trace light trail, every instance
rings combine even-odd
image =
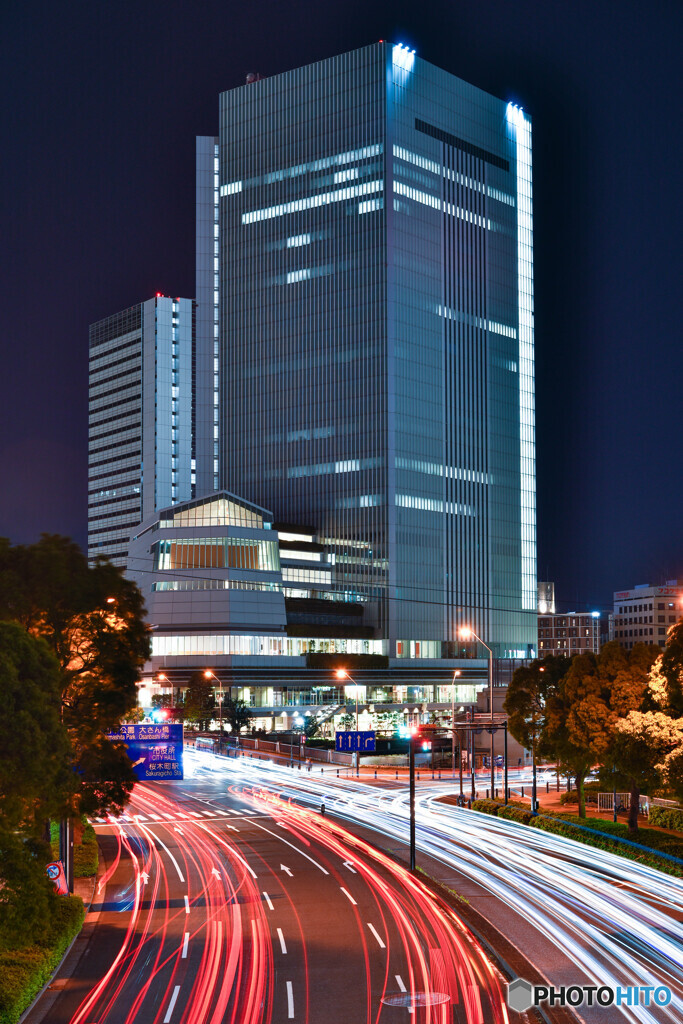
[[[683,914],[683,879],[556,835],[439,803],[436,796],[445,788],[422,783],[418,791],[417,837],[419,850],[443,862],[485,887],[536,929],[565,956],[571,958],[590,983],[624,985],[668,985],[674,994],[669,1007],[612,1006],[611,1015],[641,1024],[679,1023],[683,1018],[683,947],[681,921]],[[330,773],[300,773],[281,765],[244,758],[224,761],[214,773],[228,778],[237,796],[250,787],[256,792],[274,790],[283,797],[318,809],[322,802],[338,816],[405,843],[408,838],[407,786],[391,789],[372,786],[354,778],[337,779]]]

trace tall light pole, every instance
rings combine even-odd
[[[451,711],[452,748],[452,776],[455,780],[455,697],[455,692],[456,680],[461,674],[461,670],[457,669],[453,672],[452,688]]]
[[[491,648],[469,627],[463,627],[460,631],[461,638],[466,639],[471,636],[487,649],[488,653],[488,674],[491,729],[491,799],[494,799],[495,791],[494,733],[493,686],[493,656]]]
[[[218,699],[219,703],[219,753],[223,752],[222,751],[223,725],[222,720],[222,709],[223,697],[222,682],[215,675],[212,671],[207,669],[203,673],[205,678],[208,679],[213,678],[219,685],[219,695]]]
[[[345,669],[341,668],[336,670],[335,674],[338,679],[342,679],[346,678],[352,682],[355,688],[355,698],[356,710],[355,715],[356,723],[356,742],[358,745],[359,739],[359,708],[358,693],[359,689],[358,685],[355,681]],[[357,778],[359,775],[359,752],[357,747],[355,753],[356,772]]]

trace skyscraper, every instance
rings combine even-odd
[[[364,601],[380,635],[387,637],[390,657],[455,655],[461,651],[457,628],[467,623],[503,658],[528,656],[536,639],[536,572],[531,128],[524,112],[423,61],[404,46],[381,43],[225,92],[220,98],[219,173],[220,432],[221,486],[273,511],[276,520],[315,525],[335,559],[337,583]],[[204,283],[215,268],[205,261]]]
[[[155,510],[194,497],[197,458],[194,391],[194,300],[157,296],[92,324],[89,333],[89,472],[88,495],[88,556],[106,555],[118,566],[125,566],[131,530]]]

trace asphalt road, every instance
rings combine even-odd
[[[543,980],[555,986],[570,985],[669,987],[672,1001],[666,1006],[645,1005],[646,995],[634,1005],[582,1006],[578,1015],[587,1024],[679,1024],[683,1019],[683,881],[641,864],[548,833],[440,803],[438,798],[452,786],[448,779],[436,784],[423,776],[418,786],[418,864],[461,894],[492,928],[494,948],[499,940],[516,949]],[[238,790],[268,791],[315,806],[324,798],[330,812],[348,822],[351,829],[390,849],[395,856],[404,856],[408,830],[407,789],[405,780],[374,782],[353,777],[337,779],[335,770],[304,772],[249,758],[227,762],[206,756],[200,773],[207,791],[224,787],[226,778]],[[517,966],[517,972],[528,978],[525,967]]]
[[[76,962],[67,963],[55,986],[30,1014],[29,1024],[189,1024],[310,1022],[456,1024],[503,1024],[507,1019],[500,976],[454,913],[399,864],[320,812],[280,800],[276,794],[262,791],[243,794],[221,771],[214,776],[202,771],[185,783],[137,786],[129,812],[118,822],[96,822],[106,868],[88,916],[90,939]]]

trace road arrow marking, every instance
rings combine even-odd
[[[221,875],[217,868],[214,867],[212,870],[212,875],[214,875],[218,878],[220,879]]]
[[[142,872],[141,875],[142,881],[143,879],[143,884],[147,884],[147,883],[149,879],[149,874],[145,872]]]
[[[288,876],[293,877],[292,872],[288,867],[282,864],[281,863],[280,869],[285,872],[286,872]]]
[[[182,835],[184,835],[183,831],[178,827],[176,826],[173,830]]]
[[[353,862],[349,861],[344,861],[343,864],[347,869],[353,873],[357,873],[354,867],[352,866]]]

